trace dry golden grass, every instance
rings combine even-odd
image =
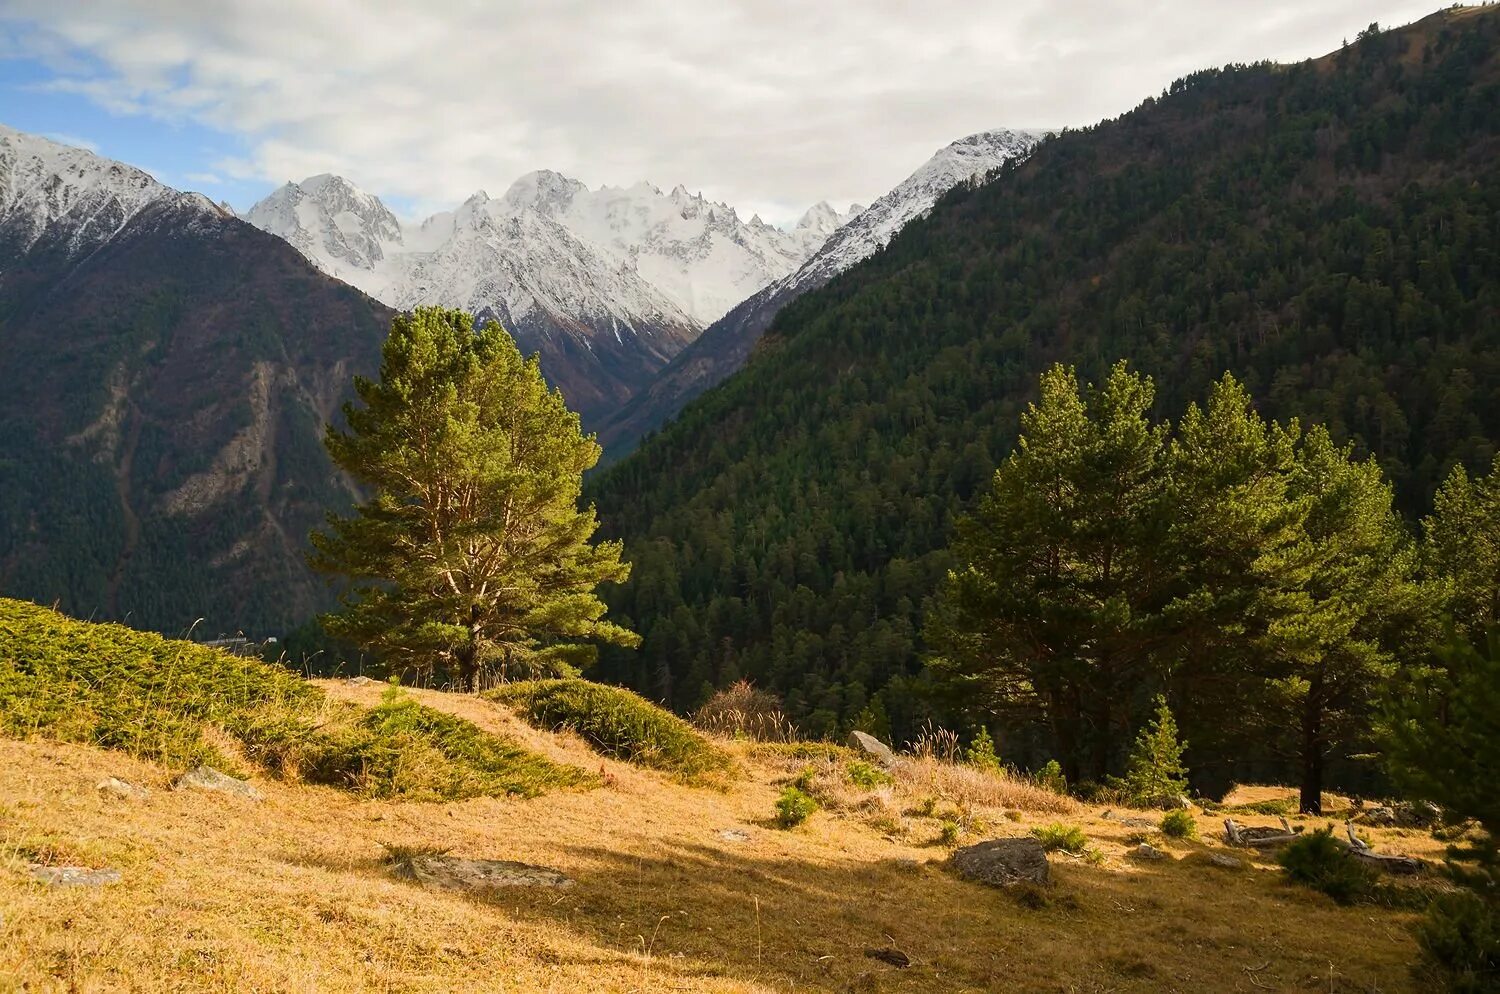
[[[483,700],[418,692],[418,698],[510,736],[552,759],[603,772],[606,787],[527,800],[486,798],[443,804],[366,801],[334,789],[264,781],[264,803],[170,791],[161,768],[86,746],[0,740],[0,991],[391,991],[612,992],[953,991],[1410,991],[1411,914],[1380,908],[1340,908],[1324,897],[1284,886],[1265,861],[1238,874],[1183,859],[1137,865],[1124,857],[1132,830],[1095,809],[1017,812],[1026,796],[969,791],[972,815],[994,821],[987,834],[1018,834],[1056,820],[1081,826],[1106,859],[1099,867],[1055,854],[1055,885],[1041,903],[959,881],[940,867],[946,851],[931,844],[941,814],[960,799],[938,796],[933,815],[904,813],[918,791],[965,789],[964,774],[925,770],[871,791],[840,782],[836,802],[795,831],[769,825],[779,786],[807,763],[733,744],[743,777],[723,793],[679,785],[664,775],[596,757],[578,738],[540,732]],[[384,845],[423,846],[556,866],[578,881],[569,891],[520,891],[486,899],[421,888],[390,875]],[[124,881],[103,889],[48,889],[28,879],[23,863],[40,855],[119,867]],[[1439,847],[1428,838],[1368,831],[1376,845],[1433,857]],[[94,784],[111,774],[153,789],[144,801],[103,797]],[[895,945],[913,959],[905,971],[866,957],[865,949]],[[381,689],[329,684],[335,695],[373,705]],[[868,824],[876,810],[906,819],[910,830],[895,835]],[[1216,849],[1212,843],[1161,843],[1179,856]],[[1220,819],[1199,815],[1204,839],[1218,838]],[[748,832],[748,842],[724,839],[729,828]]]

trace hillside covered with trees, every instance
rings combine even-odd
[[[976,188],[956,191],[875,257],[784,310],[747,367],[592,484],[606,533],[624,539],[634,575],[612,594],[612,614],[644,637],[640,653],[605,653],[599,674],[648,691],[684,711],[741,676],[784,695],[789,715],[812,735],[865,723],[905,738],[944,705],[930,694],[923,631],[932,597],[953,564],[952,531],[1013,445],[1042,371],[1061,360],[1095,383],[1122,357],[1155,383],[1150,417],[1175,422],[1230,371],[1266,418],[1327,427],[1329,445],[1357,463],[1372,456],[1407,523],[1428,514],[1437,488],[1455,466],[1486,473],[1500,429],[1500,150],[1500,11],[1474,7],[1440,13],[1398,32],[1368,31],[1331,56],[1292,66],[1258,64],[1197,73],[1118,119],[1046,141],[1029,159]]]

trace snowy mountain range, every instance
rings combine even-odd
[[[168,204],[219,216],[223,210],[201,194],[179,192],[161,183],[142,170],[86,151],[0,125],[0,250],[0,266],[41,246],[58,250],[68,257],[75,257],[110,241],[134,218],[151,205]]]
[[[325,174],[283,186],[251,208],[245,219],[291,243],[318,268],[401,310],[428,303],[457,307],[504,324],[528,351],[541,351],[544,368],[587,419],[620,404],[713,320],[765,285],[793,273],[850,217],[823,203],[813,207],[792,230],[783,230],[677,187],[667,194],[646,183],[593,190],[554,171],[538,171],[520,177],[497,199],[480,190],[455,209],[406,226],[377,198],[340,177]]]
[[[927,214],[942,195],[960,183],[979,179],[1008,161],[1026,156],[1046,133],[1001,129],[969,135],[939,150],[909,177],[835,230],[815,253],[795,270],[755,291],[717,320],[670,362],[652,382],[599,424],[599,436],[610,457],[617,457],[632,449],[641,436],[670,420],[687,402],[739,369],[749,357],[751,349],[782,307],[803,294],[816,289],[885,246],[908,223]]]

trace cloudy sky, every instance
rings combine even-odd
[[[499,194],[516,176],[535,168],[554,168],[592,185],[650,180],[665,189],[678,183],[782,223],[816,200],[865,202],[890,188],[948,140],[986,128],[1083,125],[1120,113],[1190,70],[1234,61],[1293,60],[1328,52],[1369,23],[1404,24],[1438,8],[1439,0],[803,0],[442,0],[359,3],[341,0],[0,0],[0,121],[138,164],[172,185],[203,191],[243,209],[279,183],[321,172],[339,172],[411,216],[450,206],[480,188]]]

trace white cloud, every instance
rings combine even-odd
[[[183,175],[186,180],[193,183],[217,186],[223,183],[222,178],[215,174],[210,172],[188,172]]]
[[[1201,0],[1192,4],[1162,0],[923,0],[740,0],[531,0],[361,3],[354,0],[121,0],[59,4],[52,0],[0,0],[0,15],[54,56],[61,75],[52,86],[89,97],[115,112],[199,121],[244,138],[249,155],[212,164],[219,174],[271,184],[329,170],[421,209],[450,206],[480,187],[497,194],[522,172],[546,166],[595,184],[650,180],[665,188],[679,183],[770,217],[785,217],[817,199],[869,202],[949,140],[985,128],[1078,125],[1120,113],[1188,71],[1231,61],[1302,58],[1333,49],[1372,20],[1400,23],[1432,10],[1433,0]],[[106,68],[103,76],[67,66],[67,55],[85,55]]]

